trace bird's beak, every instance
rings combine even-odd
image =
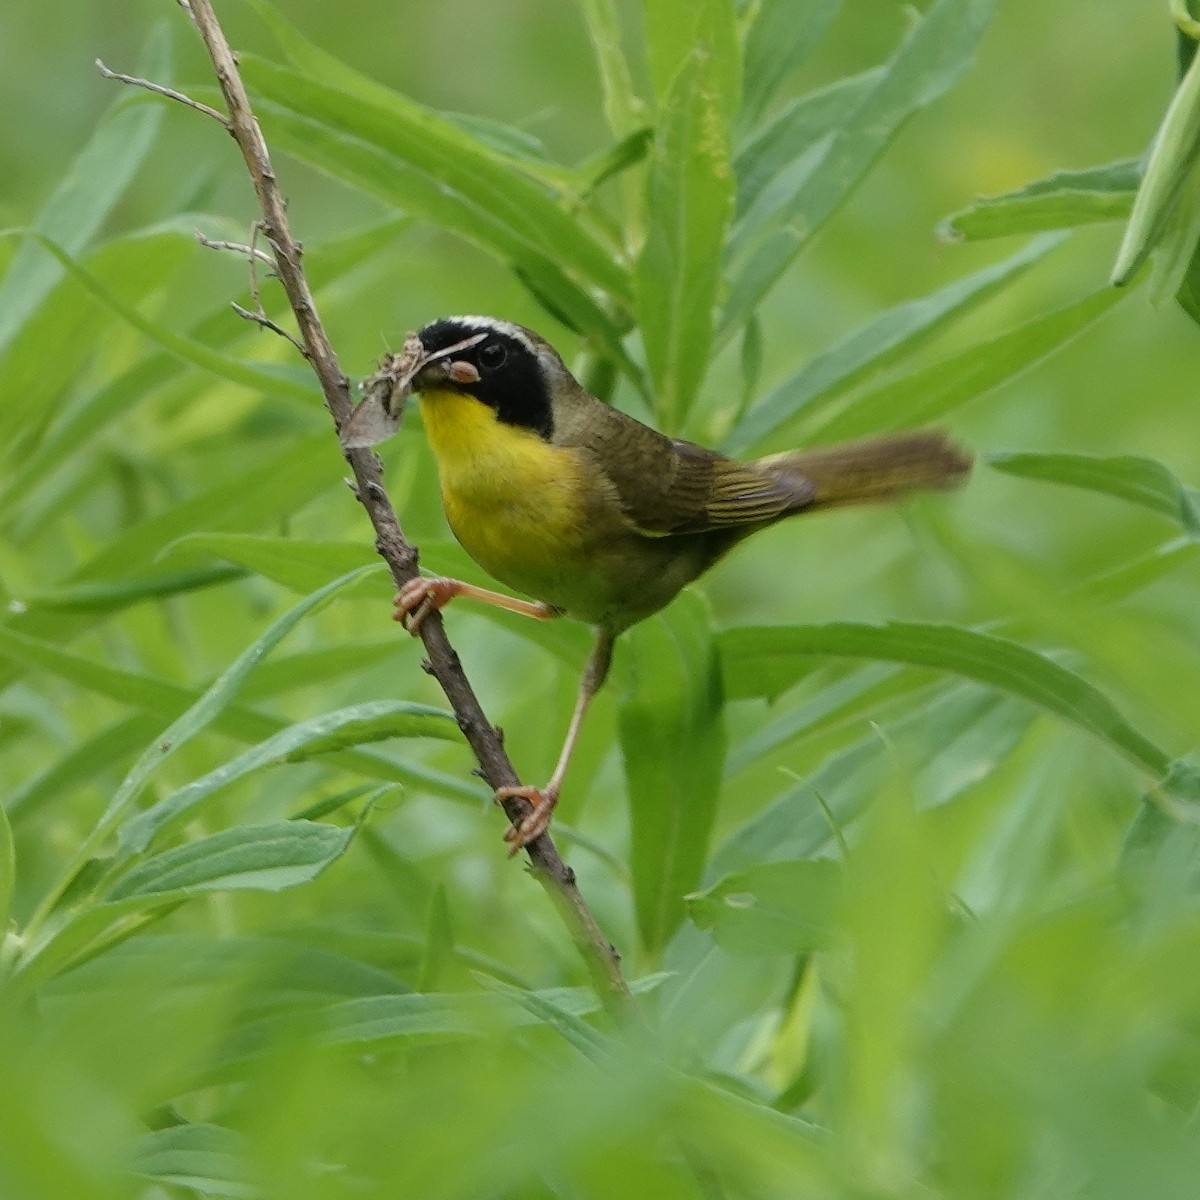
[[[445,385],[449,379],[448,368],[449,364],[444,360],[437,359],[424,363],[417,371],[412,380],[412,390],[419,393],[425,390],[431,390]]]
[[[433,359],[420,366],[413,377],[412,390],[418,392],[448,387],[455,388],[478,382],[480,378],[478,370],[470,363],[464,360],[452,360],[448,358]]]

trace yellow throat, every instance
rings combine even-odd
[[[572,451],[547,442],[531,429],[499,422],[495,410],[468,394],[432,390],[421,393],[421,410],[427,436],[437,461],[443,505],[452,530],[467,552],[492,575],[518,589],[537,596],[567,567],[584,525],[581,467]]]

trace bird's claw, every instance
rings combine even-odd
[[[509,827],[503,837],[510,845],[508,852],[510,858],[546,832],[558,799],[558,788],[550,786],[544,789],[525,785],[498,788],[495,792],[496,803],[502,803],[506,800],[518,797],[525,800],[531,805],[531,809],[518,823]]]
[[[442,578],[418,577],[408,581],[395,596],[393,619],[403,624],[404,628],[414,637],[419,636],[420,625],[431,612],[440,611],[457,593],[456,581]]]

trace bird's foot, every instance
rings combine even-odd
[[[393,619],[403,624],[406,630],[414,636],[418,636],[421,624],[431,612],[439,611],[461,592],[463,586],[459,581],[443,577],[417,577],[405,584],[395,597]]]
[[[550,823],[552,813],[558,801],[558,787],[554,782],[543,789],[527,785],[497,788],[494,795],[498,804],[506,800],[519,797],[527,801],[532,807],[519,823],[511,826],[504,834],[505,841],[511,844],[508,853],[510,858],[545,833]]]

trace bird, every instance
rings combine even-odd
[[[654,614],[749,535],[791,516],[845,505],[893,500],[918,490],[948,488],[964,481],[973,459],[938,430],[905,432],[828,447],[787,451],[744,462],[656,430],[587,392],[548,341],[527,327],[490,316],[439,317],[406,341],[400,409],[409,389],[418,394],[425,432],[436,463],[444,512],[455,538],[484,571],[521,597],[442,577],[416,577],[397,593],[394,614],[415,637],[425,616],[461,596],[538,619],[572,618],[594,627],[595,639],[556,766],[546,785],[497,788],[497,802],[519,796],[528,802],[527,816],[506,830],[510,856],[542,835],[549,825],[589,705],[608,675],[615,641],[625,630]],[[361,425],[378,428],[355,446],[395,431],[399,408]],[[365,401],[355,413],[370,417]]]

